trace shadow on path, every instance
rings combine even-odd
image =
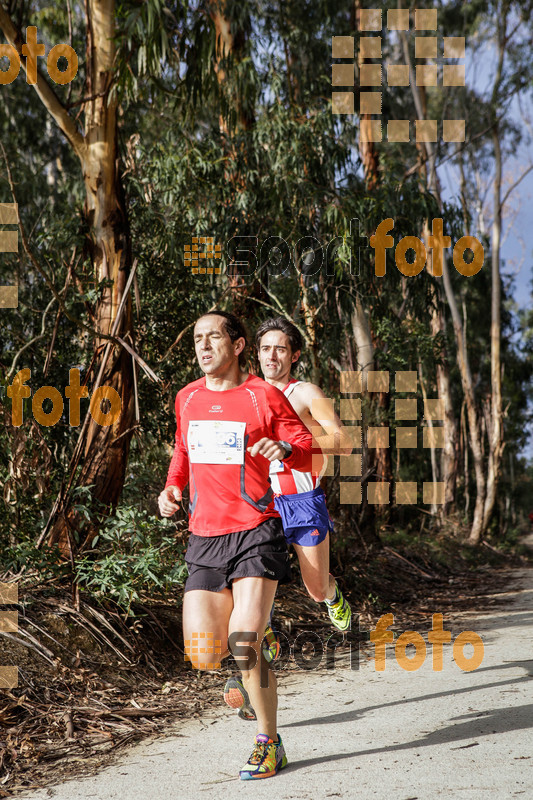
[[[290,728],[310,725],[333,724],[355,721],[365,714],[377,710],[399,706],[410,703],[432,700],[449,696],[453,693],[454,696],[469,693],[474,691],[520,684],[530,681],[533,676],[533,660],[509,662],[491,667],[479,668],[476,672],[506,669],[520,667],[526,670],[527,675],[515,679],[490,683],[483,683],[471,686],[444,691],[421,696],[411,697],[377,705],[369,706],[353,711],[339,713],[327,716],[317,717],[286,724],[279,727]]]
[[[454,717],[448,726],[428,734],[423,738],[400,744],[392,744],[377,748],[355,751],[348,753],[334,753],[314,758],[290,762],[286,771],[304,768],[323,763],[332,763],[350,758],[402,751],[474,739],[488,735],[499,734],[533,727],[533,703],[523,706],[498,709],[492,711],[462,715],[458,717]],[[466,718],[466,722],[459,723],[452,721]],[[464,747],[470,747],[477,743],[471,743]]]

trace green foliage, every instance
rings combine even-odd
[[[187,570],[183,559],[185,550],[183,542],[176,534],[176,525],[168,520],[162,520],[134,507],[120,506],[112,518],[103,521],[92,541],[92,550],[75,560],[75,573],[78,583],[102,601],[111,601],[124,610],[127,615],[132,615],[132,604],[148,597],[171,592],[183,585]]]
[[[39,583],[45,583],[51,580],[57,579],[61,580],[70,577],[70,564],[60,559],[60,553],[57,547],[49,547],[45,544],[38,549],[28,536],[20,535],[18,541],[0,551],[0,573],[19,573],[24,566],[27,575],[35,577]]]

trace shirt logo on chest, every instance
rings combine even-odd
[[[222,413],[223,410],[221,406],[219,405],[213,405],[209,411],[209,413]]]

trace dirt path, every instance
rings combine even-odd
[[[170,737],[143,742],[127,751],[116,763],[93,776],[18,796],[34,800],[73,800],[124,798],[139,800],[192,800],[211,796],[269,798],[280,800],[334,798],[393,798],[399,800],[433,800],[437,798],[476,800],[533,797],[533,650],[531,633],[533,620],[533,569],[514,571],[510,590],[487,596],[488,610],[483,613],[466,612],[444,620],[444,628],[452,631],[452,641],[463,629],[479,632],[485,645],[482,666],[471,672],[462,672],[453,659],[451,644],[444,646],[443,670],[433,672],[431,648],[428,644],[426,660],[417,671],[407,672],[396,663],[393,646],[387,646],[386,671],[376,672],[374,660],[362,657],[359,670],[351,670],[346,660],[331,670],[297,671],[285,675],[280,682],[280,728],[289,760],[288,767],[272,779],[251,783],[238,780],[238,771],[250,752],[255,724],[243,722],[222,705],[219,713],[175,726]],[[490,610],[491,597],[506,602]],[[473,650],[468,645],[464,651],[467,658]]]

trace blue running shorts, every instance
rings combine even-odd
[[[320,486],[311,491],[298,494],[282,495],[275,496],[274,501],[275,507],[280,515],[287,544],[298,544],[302,546],[315,546],[324,540],[328,532],[332,532],[334,527],[326,506],[324,491]]]

